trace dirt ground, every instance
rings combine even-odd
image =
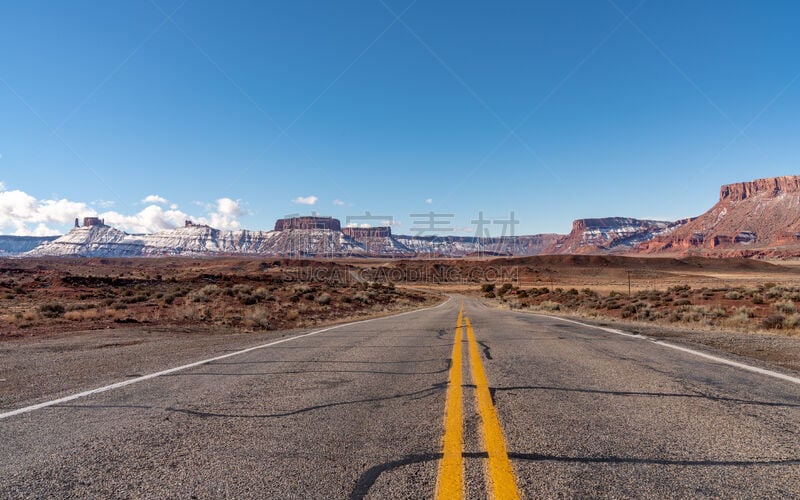
[[[0,341],[19,337],[48,336],[59,332],[125,328],[133,325],[191,327],[197,328],[224,327],[246,331],[277,330],[301,328],[423,306],[439,299],[428,293],[398,288],[388,281],[367,281],[351,275],[352,266],[326,261],[227,259],[166,259],[0,259]]]

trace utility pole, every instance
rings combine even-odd
[[[627,271],[628,285],[628,297],[632,296],[631,295],[631,271],[629,270]]]

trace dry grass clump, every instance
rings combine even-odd
[[[773,303],[773,308],[777,313],[790,314],[797,312],[796,306],[793,301],[787,300],[780,300]]]
[[[544,311],[608,317],[647,322],[678,323],[708,327],[721,327],[742,330],[780,330],[791,334],[800,332],[800,316],[794,297],[800,297],[800,287],[784,286],[767,283],[760,286],[704,288],[693,289],[688,285],[678,285],[662,290],[653,289],[638,291],[630,295],[613,291],[605,295],[588,288],[580,290],[542,287],[523,289],[506,283],[499,287],[490,283],[481,285],[480,293],[487,298],[495,298],[512,308],[531,308]]]

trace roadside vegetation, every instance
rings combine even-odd
[[[800,301],[800,286],[779,285],[767,282],[756,286],[708,288],[693,288],[688,285],[679,285],[660,290],[645,290],[629,294],[612,291],[604,294],[590,288],[517,287],[509,283],[500,284],[488,283],[481,286],[480,293],[483,297],[495,300],[513,309],[526,309],[550,313],[560,313],[591,317],[603,317],[631,321],[705,327],[744,331],[761,331],[780,332],[790,335],[800,335],[800,313],[797,306]]]
[[[289,278],[275,269],[299,264],[272,262],[238,262],[226,267],[190,260],[174,262],[156,272],[149,272],[146,266],[137,267],[137,261],[90,262],[77,259],[60,261],[56,265],[31,267],[25,262],[0,269],[0,339],[26,335],[54,333],[64,331],[109,328],[133,324],[190,327],[205,326],[230,327],[242,330],[270,330],[313,326],[321,323],[373,315],[416,307],[436,300],[433,295],[398,288],[390,283],[368,282],[350,282],[339,279],[304,281]]]

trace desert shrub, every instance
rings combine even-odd
[[[765,302],[763,296],[759,294],[754,294],[751,299],[752,304],[758,305],[766,303]]]
[[[296,294],[300,295],[311,292],[311,288],[309,285],[305,284],[297,284],[293,289],[293,290]]]
[[[728,318],[724,320],[724,324],[730,327],[739,328],[744,328],[750,325],[752,319],[755,315],[754,311],[750,308],[742,307],[735,310]]]
[[[661,317],[661,314],[656,310],[649,307],[645,307],[637,312],[636,319],[640,320],[653,321]]]
[[[62,316],[65,312],[65,308],[63,305],[56,303],[51,303],[47,304],[44,304],[39,307],[39,311],[44,317],[51,318],[56,318]]]
[[[793,314],[785,318],[783,327],[787,328],[796,328],[800,327],[800,314]]]
[[[245,323],[247,326],[261,328],[269,330],[273,328],[271,321],[271,316],[269,310],[264,308],[259,307],[252,310],[248,310],[245,316]],[[288,320],[288,313],[287,318]]]
[[[251,286],[244,284],[237,284],[226,290],[226,294],[230,293],[234,295],[244,294],[248,295],[252,293],[253,289]]]
[[[298,319],[300,314],[298,310],[295,309],[291,309],[287,311],[286,315],[286,319],[290,321],[292,321]]]
[[[680,312],[674,311],[667,316],[667,320],[671,322],[678,322],[683,321],[684,317],[683,316]]]
[[[742,294],[736,290],[732,290],[724,294],[724,298],[726,299],[733,300],[738,300],[742,298]]]
[[[505,295],[507,293],[512,290],[512,285],[509,283],[504,283],[500,288],[496,289],[496,293],[501,296]]]
[[[208,302],[211,297],[221,294],[224,291],[217,285],[211,284],[194,291],[189,294],[189,299],[193,302]]]
[[[493,292],[489,292],[484,295],[485,298],[491,298],[489,299],[496,298],[496,294]]]
[[[481,291],[485,293],[492,292],[493,292],[495,288],[495,284],[493,283],[486,283],[482,285],[481,286]]]
[[[237,299],[241,304],[246,305],[253,305],[259,302],[258,298],[256,296],[248,294],[237,295]]]
[[[661,294],[659,291],[655,290],[647,290],[645,294],[645,298],[652,301],[659,301],[661,298]]]
[[[124,297],[120,300],[127,304],[131,304],[136,303],[145,302],[150,298],[146,293],[141,293],[136,295]]]
[[[728,314],[727,310],[723,307],[716,307],[707,312],[707,316],[714,319],[724,318],[728,316]]]
[[[528,292],[522,289],[520,289],[516,291],[516,294],[518,298],[527,298],[528,296]]]
[[[74,303],[66,306],[66,310],[67,312],[74,311],[79,311],[91,309],[97,306],[94,305],[96,304],[86,303]]]
[[[798,311],[793,301],[778,301],[773,304],[773,308],[777,313],[792,314]]]
[[[323,293],[316,298],[316,302],[322,305],[328,305],[331,301],[331,295],[327,293]]]
[[[90,310],[76,310],[68,311],[64,314],[64,318],[68,320],[73,321],[90,320],[98,318],[100,316],[100,312],[95,309]]]
[[[674,300],[673,304],[676,306],[684,306],[691,305],[692,303],[690,299],[686,298],[679,298],[681,299]]]
[[[620,313],[622,318],[629,318],[635,314],[638,310],[637,306],[633,304],[629,304],[622,308],[622,309]]]
[[[770,329],[780,329],[783,327],[785,318],[782,314],[771,314],[763,319],[761,324],[763,328]]]
[[[770,288],[764,293],[767,298],[774,299],[782,298],[782,297],[784,293],[784,289],[779,286],[775,286]]]
[[[559,303],[551,301],[544,301],[538,305],[539,308],[546,311],[558,311],[561,309],[561,305]]]
[[[689,292],[692,288],[688,285],[675,285],[677,286],[669,287],[667,291],[670,293],[676,293],[674,294],[680,293]]]

